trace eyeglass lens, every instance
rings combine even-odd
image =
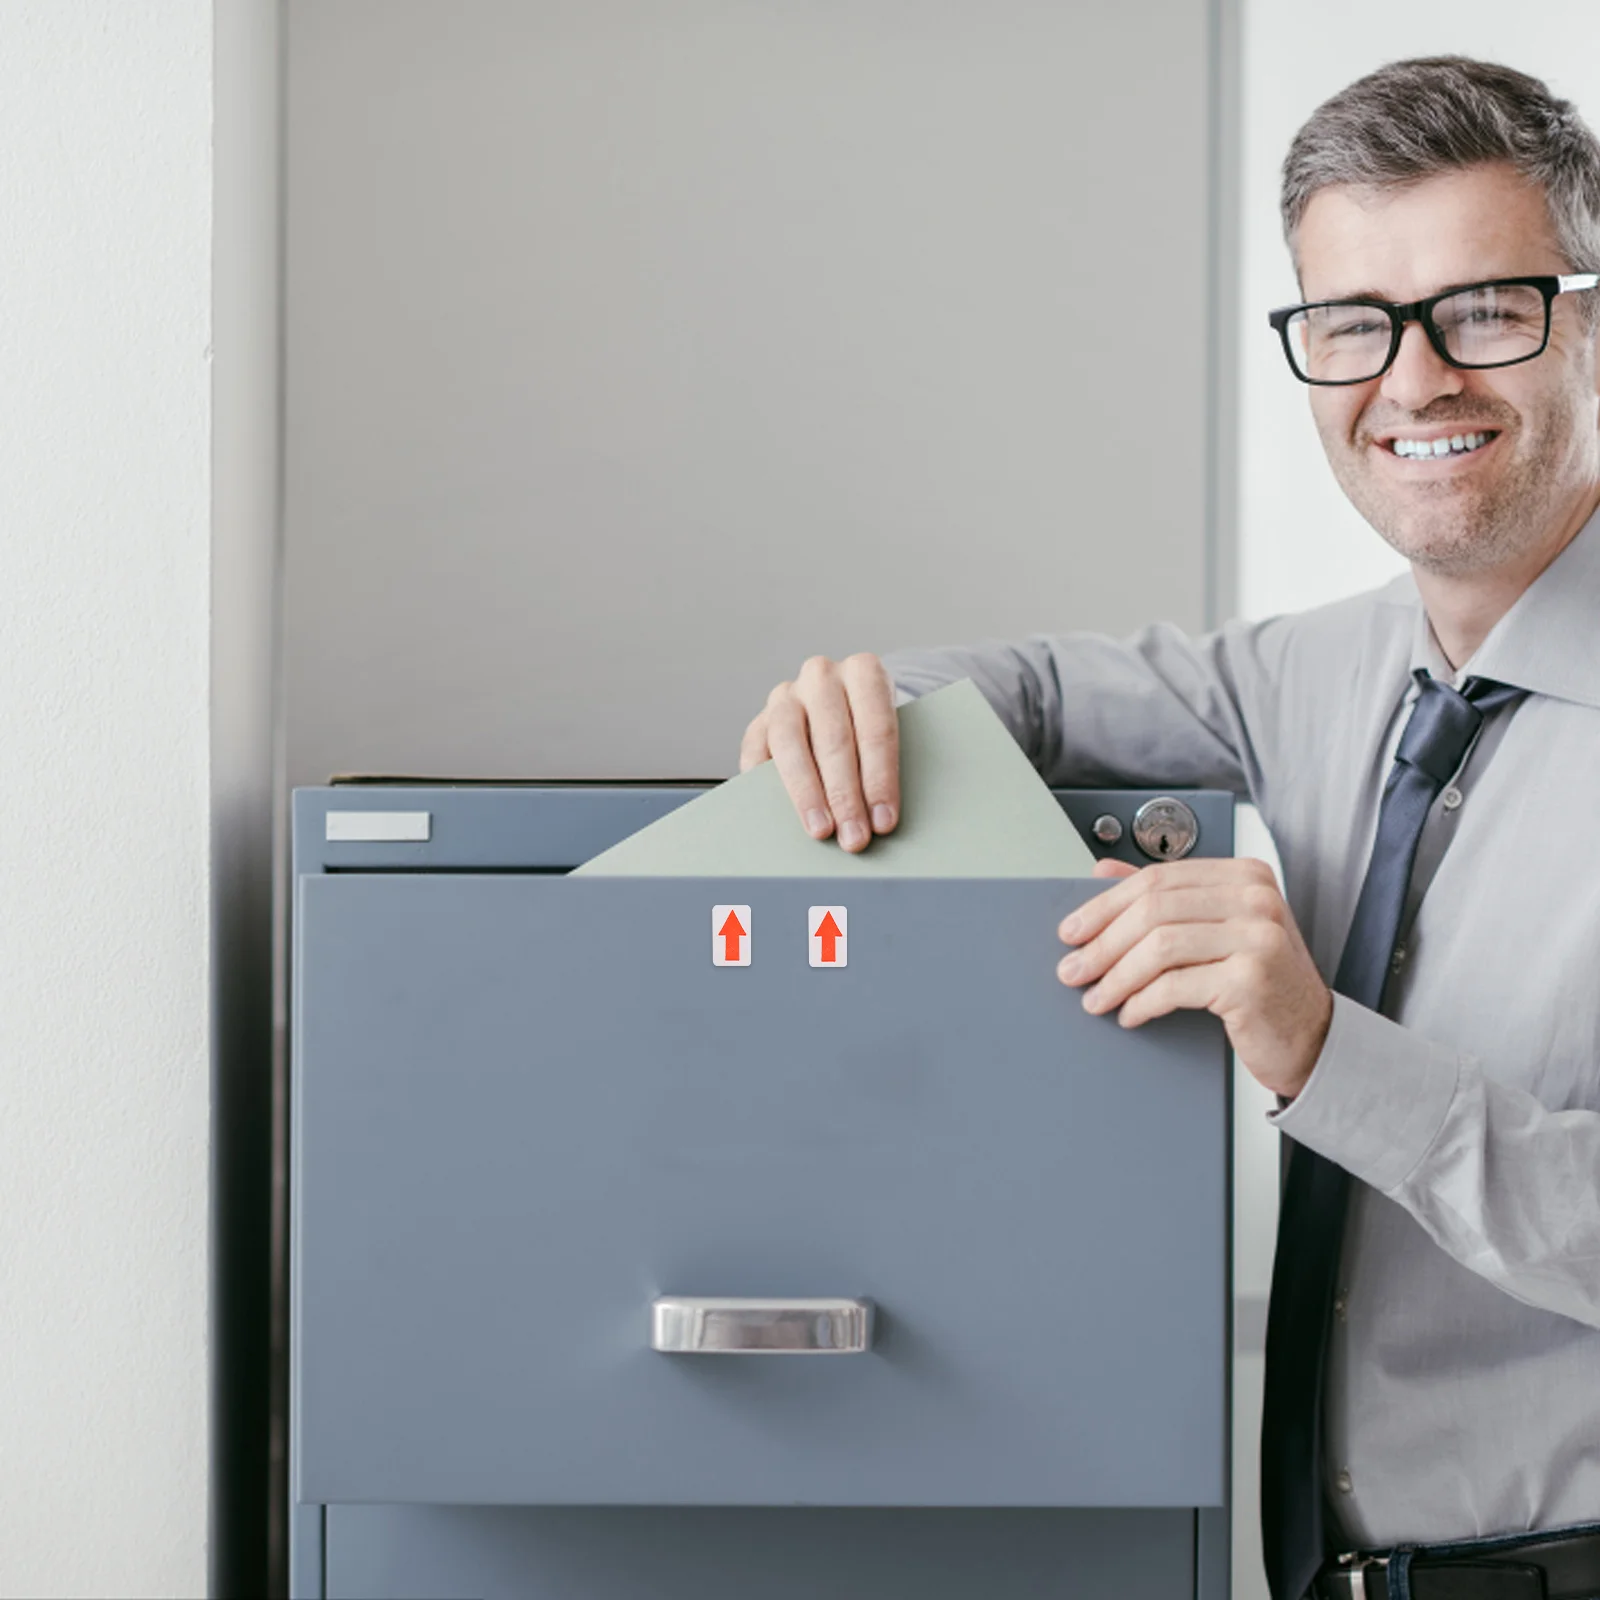
[[[1493,366],[1511,363],[1537,354],[1546,336],[1547,301],[1539,290],[1525,285],[1467,288],[1438,302],[1432,310],[1432,323],[1451,359],[1465,366]],[[1302,377],[1325,382],[1360,382],[1377,377],[1387,364],[1392,337],[1392,316],[1380,307],[1353,302],[1310,307],[1295,314],[1288,322],[1289,349]]]

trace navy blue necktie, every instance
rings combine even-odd
[[[1322,1491],[1322,1378],[1340,1258],[1349,1176],[1344,1169],[1301,1146],[1292,1146],[1282,1198],[1268,1316],[1261,1456],[1261,1510],[1266,1571],[1273,1600],[1301,1600],[1326,1556]],[[1376,838],[1333,989],[1370,1010],[1380,1010],[1400,927],[1420,834],[1434,799],[1456,773],[1487,715],[1523,696],[1523,691],[1473,677],[1459,693],[1418,669],[1419,696],[1401,738],[1381,802]]]

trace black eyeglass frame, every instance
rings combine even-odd
[[[1268,322],[1278,333],[1291,371],[1301,382],[1315,386],[1349,386],[1376,381],[1388,371],[1398,354],[1407,322],[1418,321],[1434,351],[1446,364],[1461,370],[1491,370],[1518,364],[1537,358],[1548,347],[1554,298],[1563,293],[1588,291],[1600,285],[1600,272],[1570,274],[1515,277],[1458,285],[1412,303],[1400,304],[1363,296],[1347,297],[1281,307],[1268,313]],[[1479,363],[1457,360],[1446,350],[1443,335],[1433,320],[1434,307],[1448,299],[1473,290],[1528,286],[1540,292],[1544,302],[1544,334],[1537,349],[1507,361]],[[1383,311],[1391,322],[1391,338],[1388,354],[1377,371],[1365,377],[1353,379],[1317,379],[1303,374],[1295,358],[1288,330],[1290,320],[1301,312],[1341,305],[1361,306]]]

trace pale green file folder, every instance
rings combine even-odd
[[[650,876],[729,876],[1088,877],[1095,859],[1049,790],[971,680],[962,680],[899,709],[903,814],[896,832],[875,839],[859,856],[845,853],[833,840],[815,841],[805,833],[771,761],[716,787],[575,869],[580,873]]]

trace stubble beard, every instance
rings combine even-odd
[[[1459,419],[1462,432],[1491,427],[1501,431],[1500,449],[1513,442],[1532,446],[1489,484],[1470,487],[1458,481],[1419,482],[1408,490],[1391,490],[1378,482],[1368,463],[1366,435],[1324,442],[1333,473],[1347,497],[1373,529],[1412,565],[1443,577],[1469,577],[1516,563],[1546,539],[1556,510],[1557,486],[1564,481],[1565,451],[1557,430],[1547,428],[1531,436],[1523,431],[1515,441],[1507,441],[1504,418]]]

